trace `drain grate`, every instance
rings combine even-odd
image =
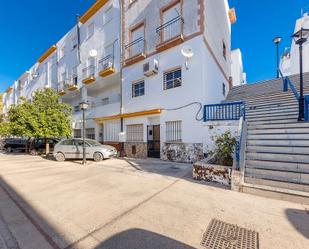
[[[206,231],[203,236],[201,244],[204,248],[209,249],[259,249],[258,242],[258,233],[244,228],[242,228],[236,225],[230,224],[220,221],[216,219],[212,219]]]

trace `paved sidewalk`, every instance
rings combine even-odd
[[[214,218],[259,232],[260,248],[270,249],[282,248],[305,249],[309,243],[309,207],[298,204],[233,192],[223,188],[208,185],[190,180],[191,166],[186,164],[167,163],[157,160],[126,160],[112,159],[98,163],[90,162],[86,167],[77,162],[66,162],[62,163],[24,155],[13,155],[0,154],[0,201],[0,209],[3,219],[20,248],[42,249],[46,248],[117,249],[148,249],[184,249],[201,248],[200,244],[202,236],[210,221]]]

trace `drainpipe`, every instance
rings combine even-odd
[[[120,53],[120,114],[123,114],[123,59],[124,61],[123,50],[124,35],[123,24],[124,12],[123,1],[121,0],[119,0],[120,16],[120,33],[119,37]],[[120,156],[125,156],[124,149],[124,144],[122,141],[120,144]],[[121,118],[120,123],[121,121],[121,126],[120,129],[122,134],[124,130],[124,121],[122,117]]]
[[[77,49],[78,63],[81,64],[80,51],[80,29],[79,25],[80,19],[80,15],[78,14],[76,15],[77,21],[76,19],[77,23],[76,25],[77,29]]]

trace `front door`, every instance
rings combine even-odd
[[[148,157],[156,158],[160,158],[160,125],[151,125],[147,127],[147,143],[148,153]]]

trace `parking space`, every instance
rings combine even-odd
[[[264,198],[238,193],[192,181],[190,177],[191,165],[154,160],[110,159],[98,163],[90,161],[84,166],[78,161],[57,162],[52,160],[20,154],[0,154],[0,191],[0,238],[7,229],[21,248],[80,248],[84,249],[93,248],[99,249],[124,248],[153,248],[182,249],[200,248],[200,242],[210,220],[215,218],[260,232],[260,248],[304,248],[309,238],[309,216],[306,212],[306,207],[298,204]]]

